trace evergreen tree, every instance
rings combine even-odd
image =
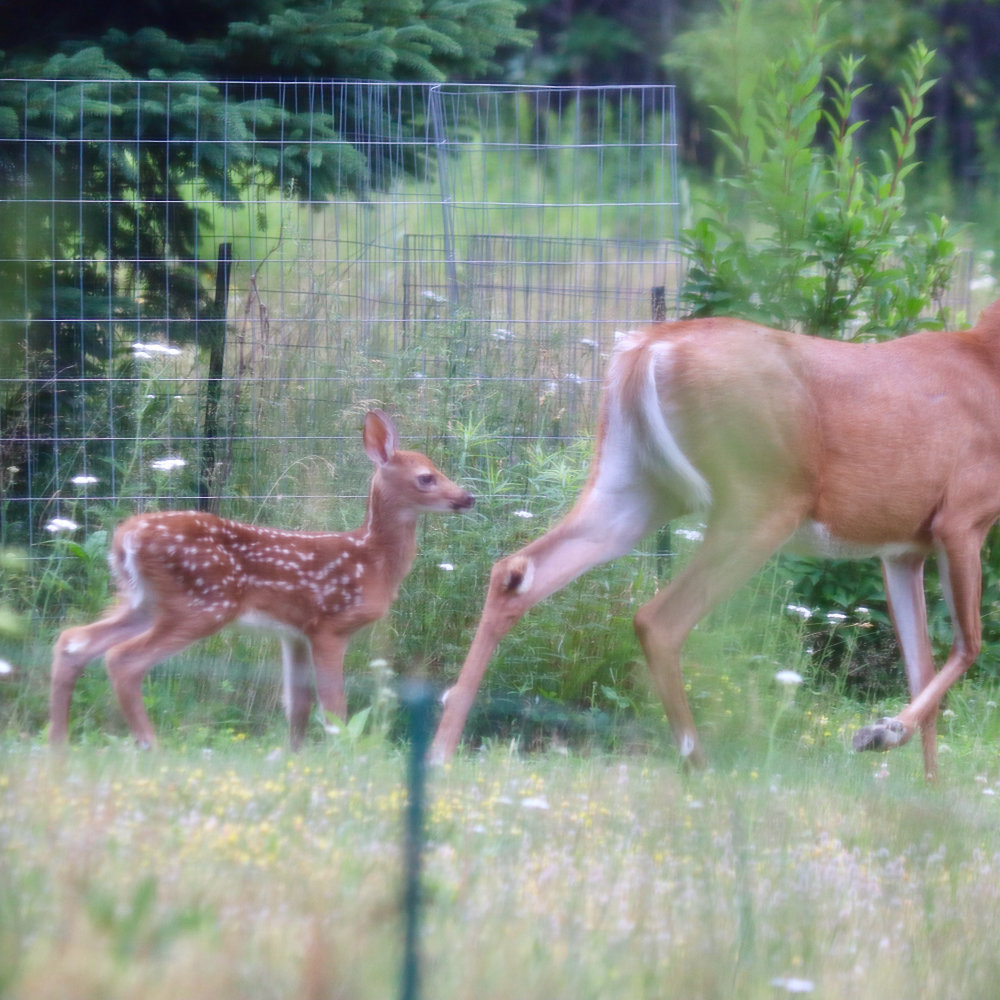
[[[59,64],[46,65],[53,56],[69,57],[85,48],[98,48],[104,57],[134,77],[195,74],[207,79],[281,79],[311,77],[433,82],[448,79],[473,79],[498,70],[496,53],[530,44],[531,36],[515,24],[524,7],[516,0],[246,0],[173,0],[167,5],[154,0],[139,0],[129,5],[47,4],[44,18],[28,4],[6,11],[3,42],[7,52],[3,75],[32,76],[53,71]]]
[[[49,495],[58,490],[59,447],[82,447],[85,439],[110,439],[112,423],[120,435],[130,419],[112,399],[100,408],[86,405],[108,373],[129,376],[130,356],[115,355],[115,344],[139,338],[145,317],[165,317],[171,342],[207,344],[218,326],[211,295],[214,262],[200,262],[199,243],[208,229],[203,192],[232,203],[251,190],[278,190],[318,202],[347,190],[364,193],[406,170],[418,170],[420,144],[403,141],[425,127],[388,87],[377,102],[354,108],[351,87],[328,84],[317,108],[314,88],[294,82],[300,78],[442,81],[452,77],[476,77],[492,69],[499,48],[523,46],[529,37],[514,23],[522,7],[514,0],[327,0],[214,2],[140,0],[126,7],[54,3],[40,19],[30,6],[7,12],[0,77],[0,360],[8,371],[27,370],[25,384],[7,383],[0,398],[0,468],[20,471],[0,484],[0,498]],[[89,461],[111,465],[111,452],[91,443]],[[84,425],[84,415],[103,410],[107,426]]]

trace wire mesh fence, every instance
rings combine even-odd
[[[473,436],[511,454],[540,438],[569,439],[588,433],[594,418],[595,386],[616,328],[675,312],[681,266],[675,245],[680,222],[672,87],[551,88],[347,83],[0,80],[4,105],[20,110],[0,125],[0,545],[30,547],[62,531],[86,530],[136,508],[201,506],[242,517],[314,527],[327,516],[328,500],[362,494],[368,473],[357,439],[362,410],[375,403],[398,415],[402,432],[433,452]]]
[[[505,497],[489,516],[514,516],[535,487],[524,474],[496,482],[496,466],[538,465],[537,450],[587,439],[594,426],[599,378],[617,329],[676,314],[683,266],[677,247],[681,221],[673,88],[666,86],[582,88],[322,82],[0,80],[0,551],[24,550],[33,574],[49,573],[66,552],[49,542],[85,539],[138,508],[199,507],[246,519],[310,528],[356,525],[369,471],[358,437],[364,409],[378,404],[397,416],[402,433],[457,474],[478,476],[477,491]],[[954,288],[967,295],[971,258],[961,258]]]

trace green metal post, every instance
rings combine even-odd
[[[432,710],[434,698],[432,688],[424,682],[409,682],[402,685],[400,692],[401,700],[408,712],[411,746],[409,766],[409,791],[405,822],[404,888],[403,899],[405,934],[401,999],[406,1000],[420,1000],[420,970],[419,937],[421,911],[421,860],[424,838],[426,758],[430,740]]]

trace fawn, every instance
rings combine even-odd
[[[104,654],[108,673],[133,736],[141,747],[153,747],[156,738],[140,693],[143,678],[156,664],[235,621],[277,631],[281,641],[284,673],[284,700],[293,750],[301,746],[316,695],[327,718],[346,719],[343,662],[348,641],[355,632],[386,614],[415,558],[417,516],[426,511],[467,511],[475,504],[473,496],[443,475],[423,453],[399,450],[397,429],[385,413],[377,409],[366,413],[362,442],[374,466],[363,526],[352,531],[326,533],[280,530],[227,520],[205,512],[144,513],[125,520],[115,532],[109,560],[118,586],[118,602],[100,621],[62,631],[55,645],[51,672],[50,743],[65,743],[74,686],[87,664]]]

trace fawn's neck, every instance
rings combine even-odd
[[[394,502],[392,497],[383,495],[374,483],[368,497],[364,523],[359,532],[361,540],[367,550],[381,563],[388,578],[396,584],[408,573],[416,554],[416,531],[417,513],[410,508]]]

